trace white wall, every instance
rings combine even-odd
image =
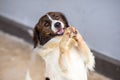
[[[0,15],[2,15],[21,23],[29,26],[33,28],[34,26],[37,22],[40,17],[44,14],[49,11],[59,11],[64,13],[67,17],[70,24],[73,25],[78,28],[81,33],[84,37],[87,42],[91,48],[96,50],[97,51],[102,52],[102,53],[114,58],[120,60],[120,19],[120,0],[1,0],[0,3]]]

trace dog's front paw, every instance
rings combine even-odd
[[[76,36],[77,32],[76,28],[72,27],[68,27],[65,31],[61,41],[61,44],[66,45],[64,44],[68,43],[68,41],[72,38]]]
[[[76,36],[78,32],[76,28],[74,27],[68,27],[65,31],[64,35],[68,36],[70,38],[76,37]]]
[[[63,36],[60,42],[60,48],[65,48],[63,49],[67,50],[71,48],[75,45],[76,45],[77,35],[78,37],[78,32],[76,28],[74,27],[68,27],[65,31]]]

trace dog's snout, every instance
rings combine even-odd
[[[57,22],[53,25],[57,28],[59,28],[61,25],[61,23],[59,22]]]

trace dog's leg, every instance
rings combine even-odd
[[[60,68],[63,75],[66,77],[67,75],[70,63],[70,57],[69,50],[73,47],[71,46],[75,44],[73,42],[72,44],[71,38],[72,40],[71,34],[70,36],[71,31],[67,29],[68,30],[65,30],[64,34],[60,42],[59,46],[60,50],[59,63]]]
[[[60,68],[63,76],[69,80],[75,80],[71,78],[72,76],[68,75],[72,73],[70,72],[71,70],[71,64],[72,66],[71,58],[71,54],[70,53],[72,52],[70,52],[72,48],[76,45],[76,42],[73,38],[73,37],[75,33],[71,27],[66,29],[62,38],[59,45],[60,50],[59,63]]]
[[[62,72],[65,73],[67,72],[69,60],[69,54],[67,53],[69,53],[68,49],[69,49],[68,45],[70,41],[69,36],[69,32],[65,32],[62,38],[62,40],[61,40],[59,45],[60,51],[59,64]]]
[[[76,33],[73,37],[76,41],[77,42],[79,51],[84,58],[85,63],[87,68],[90,70],[94,70],[94,67],[95,63],[93,53],[92,53],[87,45],[78,31],[73,27],[72,27],[75,33],[76,31]]]

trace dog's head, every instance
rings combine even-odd
[[[33,38],[34,42],[34,46],[35,48],[38,44],[39,43],[41,45],[43,45],[47,42],[52,38],[56,36],[59,36],[63,34],[64,33],[64,29],[68,27],[69,27],[66,17],[61,13],[59,12],[48,12],[48,13],[41,17],[37,24],[36,25],[34,29],[34,37]]]

